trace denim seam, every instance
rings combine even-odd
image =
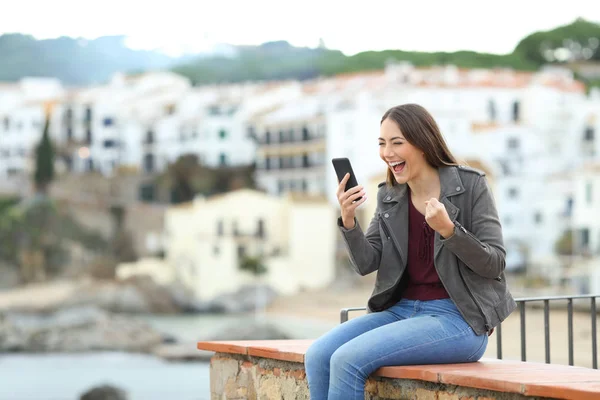
[[[401,351],[411,350],[415,350],[436,343],[462,336],[469,331],[470,327],[467,327],[466,329],[459,331],[456,335],[448,336],[442,339],[436,340],[430,342],[424,343],[420,345],[407,348]],[[368,365],[380,360],[381,359],[389,356],[389,353],[377,359],[369,361],[368,363],[360,367],[359,371],[362,371]],[[358,378],[358,373],[355,376],[355,381],[352,389],[356,392],[356,382]],[[390,354],[395,354],[394,352]]]

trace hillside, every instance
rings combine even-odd
[[[187,77],[195,84],[203,84],[223,82],[238,82],[250,80],[307,79],[339,73],[382,69],[389,60],[408,61],[418,66],[449,64],[470,68],[510,67],[520,70],[534,70],[547,63],[582,61],[600,62],[600,24],[577,18],[573,23],[547,31],[534,32],[521,40],[512,53],[504,55],[481,53],[471,51],[447,52],[409,52],[400,50],[368,51],[351,56],[347,56],[336,50],[321,48],[302,48],[291,46],[287,41],[275,41],[256,46],[232,46],[233,52],[227,56],[201,56],[177,60],[156,52],[131,50],[124,45],[124,36],[112,36],[84,42],[80,40],[65,37],[51,40],[36,40],[30,36],[18,34],[0,35],[0,81],[13,81],[25,76],[52,76],[60,79],[67,84],[86,84],[105,81],[116,71],[143,71],[168,68]]]

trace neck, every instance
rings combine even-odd
[[[420,174],[407,182],[413,196],[420,198],[439,197],[441,189],[439,174],[437,168],[428,166],[419,173]]]

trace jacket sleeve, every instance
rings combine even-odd
[[[338,226],[341,232],[353,269],[362,276],[369,274],[377,270],[379,267],[381,257],[382,245],[381,237],[379,231],[379,212],[377,208],[365,234],[362,229],[357,219],[355,217],[355,226],[351,229],[346,229],[343,225],[341,217],[338,217]]]
[[[473,196],[474,200],[471,211],[472,219],[470,232],[459,223],[455,222],[454,234],[446,239],[441,239],[444,246],[450,250],[474,272],[483,277],[494,279],[499,277],[505,269],[505,259],[506,253],[503,242],[502,230],[492,193],[484,176],[480,176],[473,188]]]

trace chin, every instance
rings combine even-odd
[[[398,184],[403,184],[407,183],[408,179],[407,178],[404,174],[393,174],[393,175],[395,179]]]

